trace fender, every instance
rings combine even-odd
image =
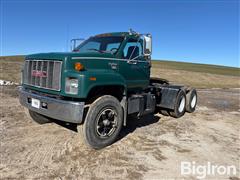
[[[98,86],[103,86],[118,85],[124,87],[124,89],[125,93],[127,89],[125,80],[124,79],[119,73],[115,71],[103,70],[90,70],[88,71],[87,71],[80,76],[80,81],[79,86],[80,84],[79,90],[79,94],[80,98],[87,98],[88,95],[91,90],[92,89]]]

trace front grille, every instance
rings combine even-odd
[[[23,83],[29,85],[42,88],[48,89],[55,90],[59,91],[61,87],[61,74],[62,62],[60,61],[40,60],[26,60],[24,66],[23,79]]]

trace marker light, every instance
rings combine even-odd
[[[76,62],[74,66],[74,67],[76,71],[80,71],[84,69],[84,67],[80,62]]]
[[[96,81],[96,77],[90,77],[89,79],[92,81]]]

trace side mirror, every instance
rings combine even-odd
[[[143,35],[143,39],[144,53],[143,51],[144,56],[151,56],[152,50],[152,36],[149,34],[145,35]]]
[[[78,39],[72,39],[71,42],[71,51],[73,51],[85,40],[82,38]]]

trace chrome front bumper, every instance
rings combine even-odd
[[[44,96],[36,94],[26,91],[23,87],[19,87],[18,91],[19,93],[19,100],[22,105],[29,109],[33,111],[51,118],[63,121],[74,123],[80,123],[82,122],[84,107],[85,102],[77,102],[61,100]],[[32,98],[40,100],[40,107],[38,108],[32,107],[31,102]],[[44,104],[45,106],[42,105]]]

